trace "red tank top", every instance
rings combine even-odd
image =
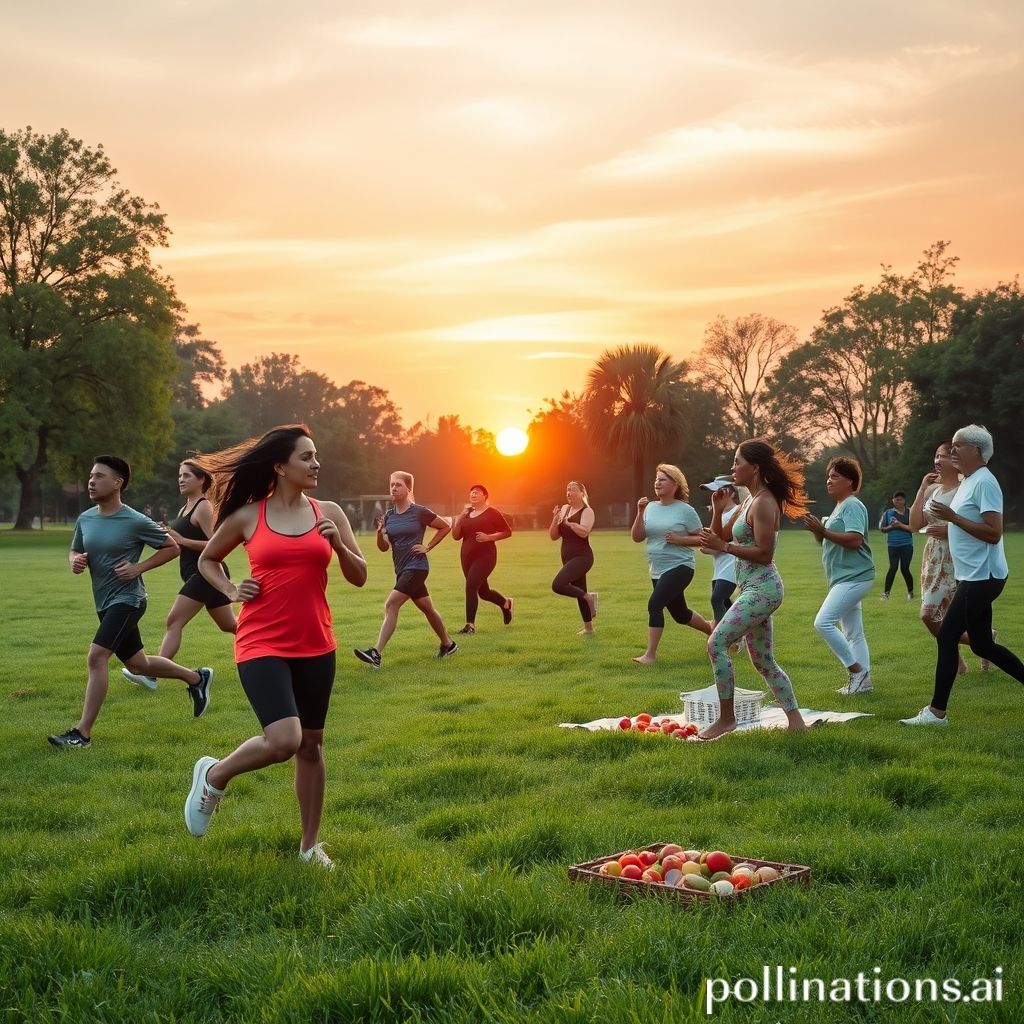
[[[327,572],[333,553],[332,545],[314,528],[298,536],[280,534],[270,528],[266,519],[266,502],[260,501],[257,526],[252,536],[245,544],[250,564],[250,576],[260,584],[259,598],[242,604],[235,639],[235,659],[237,663],[268,656],[295,658],[315,657],[335,650],[336,644],[326,592]],[[322,518],[318,503],[308,498],[316,519]]]

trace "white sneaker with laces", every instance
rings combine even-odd
[[[949,723],[948,719],[948,715],[940,718],[932,712],[930,706],[925,706],[918,714],[910,718],[900,720],[900,724],[913,726],[918,725],[941,727],[948,727]]]
[[[147,675],[132,673],[126,668],[122,668],[122,674],[124,678],[135,685],[143,687],[152,690],[157,690],[157,678]]]
[[[322,842],[318,842],[308,850],[299,852],[299,859],[305,863],[309,863],[323,868],[329,871],[333,871],[335,867],[334,863],[324,850]]]
[[[192,785],[184,805],[184,814],[187,828],[190,834],[197,837],[205,835],[209,827],[211,819],[226,791],[217,789],[207,782],[207,773],[212,766],[218,763],[218,759],[210,756],[203,756],[194,765]]]
[[[873,685],[870,675],[870,670],[865,669],[850,675],[847,686],[839,691],[848,695],[860,693],[867,693],[873,691]]]

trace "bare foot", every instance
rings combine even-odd
[[[788,721],[788,731],[792,731],[796,732],[805,731],[809,728],[798,710],[786,712]]]
[[[735,730],[737,724],[735,718],[726,720],[720,717],[706,729],[701,731],[698,735],[698,739],[702,741],[709,741],[714,740]]]
[[[584,627],[577,631],[576,636],[586,636],[593,637],[595,634],[593,628]]]
[[[635,657],[631,659],[634,663],[641,665],[651,665],[655,663],[655,658],[646,654]]]

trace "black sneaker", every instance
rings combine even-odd
[[[506,626],[512,623],[514,612],[514,599],[508,598],[502,609],[503,622]]]
[[[200,681],[195,684],[189,684],[187,688],[188,694],[192,701],[193,707],[193,713],[195,718],[201,717],[208,707],[210,698],[209,694],[214,674],[213,668],[203,667],[196,670],[200,677]]]
[[[51,735],[47,737],[49,743],[61,749],[84,749],[89,747],[91,743],[90,737],[85,736],[75,727],[62,734],[56,735]]]
[[[458,645],[453,639],[449,645],[440,644],[438,658],[443,659],[455,653],[459,650]]]
[[[354,655],[360,660],[370,665],[375,669],[380,669],[382,662],[381,655],[375,647],[367,649],[353,649]]]

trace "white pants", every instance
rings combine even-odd
[[[864,632],[861,601],[873,587],[874,580],[869,581],[837,583],[831,587],[814,621],[814,626],[846,669],[857,662],[865,669],[870,669],[870,656]]]

